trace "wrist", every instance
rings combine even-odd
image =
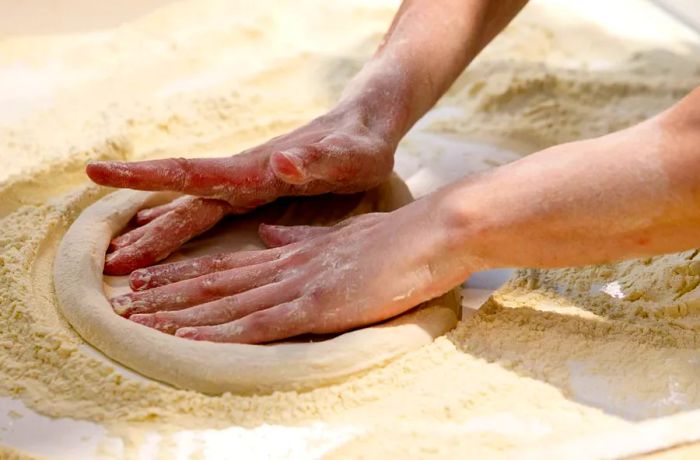
[[[467,275],[472,272],[498,268],[497,254],[494,254],[491,240],[499,226],[494,218],[497,214],[487,209],[488,205],[485,200],[479,198],[478,191],[480,180],[479,176],[473,176],[438,190],[425,198],[426,202],[426,210],[433,210],[428,213],[429,219],[426,223],[439,237],[440,252],[452,259]],[[468,195],[475,195],[474,199]]]
[[[479,236],[481,230],[478,220],[464,213],[464,209],[457,206],[452,195],[443,189],[426,196],[395,212],[394,225],[402,229],[411,228],[410,240],[405,246],[410,248],[414,258],[422,262],[422,266],[428,267],[437,294],[445,291],[463,282],[474,272],[493,268],[492,264],[480,255]]]
[[[422,105],[420,101],[420,86],[410,78],[398,62],[392,62],[385,58],[375,57],[353,78],[344,91],[337,107],[353,112],[358,119],[370,130],[397,144],[400,140],[423,113]]]

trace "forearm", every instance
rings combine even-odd
[[[398,11],[388,32],[374,56],[348,86],[340,103],[359,104],[365,109],[368,124],[376,124],[389,136],[400,138],[417,120],[431,108],[469,63],[510,21],[527,2],[527,0],[507,0],[501,1],[479,0],[405,0]]]
[[[700,246],[700,90],[697,90],[674,107],[652,119],[631,128],[599,138],[555,146],[484,175],[467,179],[437,193],[438,205],[447,211],[452,242],[465,257],[477,256],[484,267],[512,266],[553,267],[602,263],[626,258],[672,252]]]

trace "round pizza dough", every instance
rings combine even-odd
[[[244,393],[266,393],[279,390],[303,390],[339,381],[351,375],[385,363],[409,351],[423,346],[455,326],[460,312],[459,290],[455,289],[390,321],[331,337],[303,337],[284,342],[262,345],[231,344],[189,340],[169,335],[125,319],[114,312],[107,299],[129,290],[127,277],[109,277],[102,274],[105,255],[110,240],[124,229],[138,210],[166,202],[177,196],[171,193],[122,190],[108,195],[87,208],[72,225],[61,242],[54,265],[54,282],[60,311],[82,338],[112,359],[148,377],[179,387],[211,394],[227,392]],[[190,242],[164,263],[221,251],[260,249],[264,247],[257,235],[258,223],[330,225],[350,216],[367,212],[392,210],[411,201],[411,195],[404,183],[395,177],[386,184],[362,194],[326,196],[280,200],[249,215],[228,218],[206,234]]]

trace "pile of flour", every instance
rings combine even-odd
[[[337,455],[455,456],[467,452],[474,457],[504,454],[589,433],[622,429],[640,420],[700,407],[700,361],[696,358],[699,279],[696,251],[601,267],[545,271],[522,270],[477,313],[464,319],[455,330],[424,348],[346,382],[303,393],[285,392],[247,397],[230,394],[213,397],[152,382],[120,370],[90,350],[56,311],[50,273],[58,241],[79,212],[109,190],[88,184],[82,172],[86,160],[218,155],[234,152],[291,129],[330,107],[345,83],[374,50],[397,5],[354,1],[330,4],[313,0],[281,5],[265,0],[243,6],[231,1],[179,2],[121,28],[84,35],[9,39],[0,42],[0,64],[10,66],[16,61],[30,66],[37,75],[56,66],[67,76],[39,106],[0,128],[0,179],[0,393],[18,398],[40,414],[97,421],[129,437],[134,428],[210,428],[267,423],[294,425],[322,419],[330,429],[352,428],[352,441],[339,448]],[[546,2],[534,2],[455,84],[426,122],[402,144],[413,146],[421,133],[492,142],[525,153],[559,142],[601,134],[633,124],[666,108],[700,82],[700,54],[686,34],[668,29],[671,22],[658,21],[654,33],[667,36],[665,42],[618,36]],[[467,151],[458,167],[478,169]],[[630,11],[646,11],[644,2],[626,1]],[[421,158],[423,168],[430,170],[430,154]],[[401,146],[396,164],[410,154]],[[336,26],[353,24],[352,29],[339,33]]]

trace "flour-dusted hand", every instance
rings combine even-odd
[[[428,111],[481,49],[508,23],[527,0],[511,0],[500,2],[451,0],[440,2],[414,0],[403,3],[376,53],[347,86],[337,106],[327,114],[296,130],[231,158],[197,160],[175,159],[134,163],[97,162],[88,166],[87,171],[92,180],[103,185],[144,190],[174,190],[198,197],[138,213],[136,221],[143,226],[113,242],[113,252],[108,255],[105,265],[106,274],[124,274],[164,259],[185,241],[211,227],[225,214],[243,212],[281,196],[355,192],[369,189],[387,179],[393,166],[393,153],[401,138],[420,117]]]
[[[140,211],[135,218],[137,228],[112,240],[105,264],[104,273],[115,275],[127,274],[136,269],[150,265],[165,258],[188,240],[212,227],[224,216],[231,213],[243,213],[282,196],[311,195],[330,192],[351,193],[372,188],[387,179],[393,167],[394,139],[372,129],[372,123],[362,117],[361,110],[344,106],[342,110],[331,112],[286,135],[275,138],[261,145],[231,157],[202,159],[167,159],[127,163],[119,162],[94,162],[87,166],[87,174],[96,183],[109,186],[142,190],[171,190],[190,195],[158,207]]]
[[[390,213],[365,215],[349,219],[331,228],[263,226],[258,233],[272,247],[262,251],[231,253],[136,271],[131,276],[133,292],[111,300],[115,311],[137,322],[191,339],[252,343],[267,342],[306,333],[339,332],[387,319],[454,287],[474,271],[498,267],[550,268],[604,263],[630,257],[643,257],[698,247],[700,231],[700,190],[697,173],[700,169],[700,87],[671,108],[642,123],[602,137],[553,146],[486,173],[467,177]]]
[[[223,342],[262,343],[307,333],[321,334],[339,332],[391,318],[426,300],[438,296],[452,288],[468,275],[473,267],[456,257],[448,257],[450,250],[449,235],[440,215],[422,200],[390,213],[369,214],[352,218],[333,227],[283,227],[262,225],[258,233],[271,248],[266,250],[223,254],[137,270],[129,277],[134,292],[110,300],[116,312],[136,322],[185,338]],[[410,233],[401,230],[409,227],[416,230]]]
[[[175,159],[134,163],[97,162],[88,166],[87,171],[91,179],[103,185],[144,190],[174,190],[198,197],[139,212],[135,222],[143,226],[114,240],[104,268],[106,274],[124,274],[164,259],[184,242],[211,227],[226,213],[241,213],[282,196],[356,192],[372,188],[388,178],[393,165],[393,153],[400,139],[420,117],[428,111],[481,49],[508,23],[527,0],[509,0],[500,2],[451,0],[436,2],[429,0],[411,0],[403,3],[377,52],[347,86],[337,106],[327,114],[296,130],[243,153],[227,158],[197,160]]]

